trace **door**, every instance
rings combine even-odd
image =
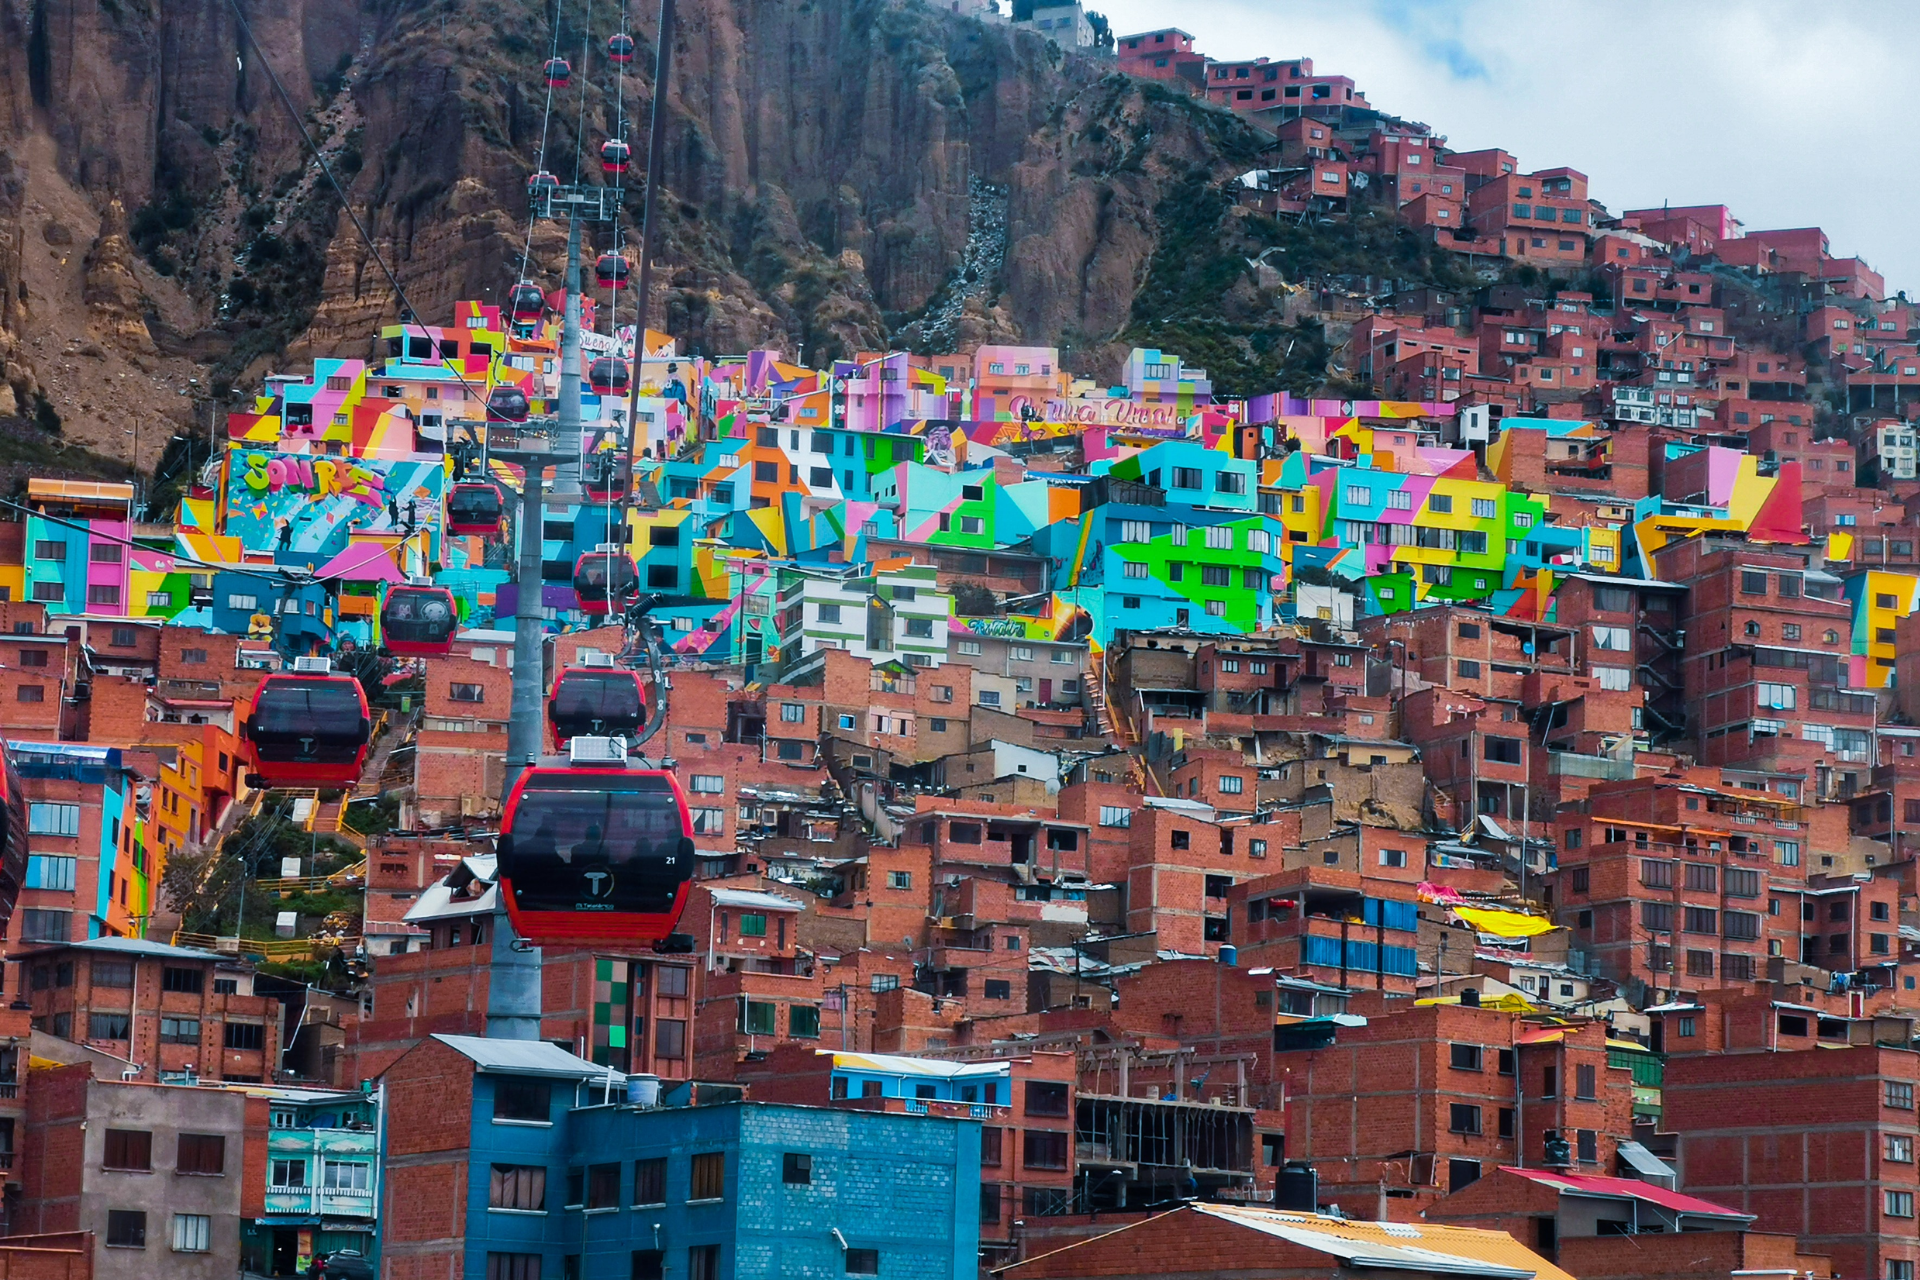
[[[296,1273],[297,1231],[292,1228],[277,1228],[273,1230],[270,1266],[270,1273],[276,1276],[288,1276]]]
[[[1042,678],[1038,681],[1039,695],[1039,701],[1043,704],[1050,704],[1053,700],[1053,680],[1049,678]]]

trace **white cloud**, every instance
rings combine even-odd
[[[1748,229],[1818,225],[1829,233],[1834,254],[1862,256],[1886,277],[1890,291],[1920,284],[1920,241],[1904,230],[1920,192],[1920,148],[1908,130],[1912,93],[1900,54],[1920,43],[1920,4],[1869,2],[1819,8],[1778,0],[1699,5],[1682,0],[1624,0],[1588,5],[1508,0],[1351,0],[1344,6],[1277,3],[1273,0],[1188,0],[1171,10],[1159,0],[1091,0],[1121,34],[1177,25],[1195,35],[1197,48],[1215,58],[1312,58],[1316,72],[1351,75],[1374,107],[1429,124],[1459,150],[1502,146],[1528,170],[1567,165],[1590,175],[1592,195],[1614,211],[1662,204],[1727,204]]]

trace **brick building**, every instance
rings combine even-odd
[[[1754,1215],[1756,1229],[1794,1234],[1805,1248],[1831,1256],[1835,1274],[1881,1278],[1909,1276],[1920,1254],[1913,1213],[1920,1184],[1914,1161],[1916,1084],[1920,1084],[1920,1054],[1870,1044],[1799,1052],[1741,1052],[1674,1057],[1667,1065],[1664,1126],[1676,1135],[1675,1163],[1688,1192]]]

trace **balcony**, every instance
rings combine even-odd
[[[990,1120],[1006,1117],[1010,1112],[1010,1107],[990,1104],[943,1101],[935,1099],[904,1098],[899,1100],[905,1113],[938,1117]]]
[[[371,1219],[375,1216],[373,1192],[330,1188],[302,1187],[269,1188],[266,1198],[266,1212],[270,1214],[293,1215],[323,1215],[333,1217],[353,1217]]]

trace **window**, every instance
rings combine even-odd
[[[707,794],[722,794],[725,790],[725,780],[723,775],[691,775],[691,790],[696,793]]]
[[[1725,873],[1725,892],[1728,897],[1753,898],[1760,896],[1762,885],[1760,873],[1756,870],[1737,868],[1728,868]]]
[[[115,1170],[151,1171],[151,1133],[147,1131],[108,1129],[105,1135],[103,1168]]]
[[[541,1280],[541,1254],[488,1252],[486,1256],[485,1280]]]
[[[722,1199],[724,1195],[725,1152],[710,1152],[693,1155],[689,1200],[693,1201]]]
[[[45,803],[34,803],[29,805],[29,834],[61,836],[75,836],[79,834],[80,822],[80,806],[73,804]]]
[[[775,1003],[742,999],[739,1026],[741,1033],[752,1035],[772,1035],[776,1033],[777,1008]]]
[[[1130,828],[1132,809],[1122,806],[1100,806],[1098,825],[1105,827]]]
[[[275,1159],[271,1161],[270,1176],[270,1185],[277,1188],[304,1188],[307,1184],[308,1165],[305,1159]]]
[[[1912,1192],[1887,1190],[1884,1194],[1884,1210],[1887,1217],[1912,1218],[1914,1214],[1914,1196]]]
[[[1886,1280],[1914,1280],[1914,1263],[1910,1260],[1888,1259],[1886,1267]]]
[[[617,1162],[591,1165],[588,1170],[586,1209],[618,1208],[621,1168]]]
[[[370,1186],[371,1164],[362,1162],[325,1160],[322,1185],[326,1190],[368,1193]]]
[[[811,1183],[812,1157],[809,1153],[783,1153],[782,1162],[782,1181],[788,1185],[806,1185]]]
[[[87,598],[89,604],[112,605],[118,605],[120,601],[120,587],[116,585],[95,584],[88,587]]]
[[[1449,1128],[1450,1132],[1472,1135],[1481,1134],[1481,1108],[1475,1105],[1454,1103],[1450,1105]]]
[[[664,1280],[665,1272],[665,1250],[655,1249],[633,1250],[632,1259],[631,1280]]]
[[[34,854],[29,857],[26,888],[42,889],[71,892],[75,889],[78,858],[65,856]],[[96,985],[100,966],[97,960],[94,967]]]
[[[1576,1131],[1576,1159],[1582,1162],[1598,1163],[1597,1131],[1584,1129]]]
[[[489,1208],[518,1211],[544,1211],[547,1169],[538,1165],[511,1165],[495,1164],[491,1166],[488,1204]]]
[[[1884,1102],[1887,1107],[1909,1110],[1913,1109],[1914,1101],[1914,1087],[1912,1083],[1888,1081],[1885,1085]]]
[[[160,1023],[160,1043],[196,1045],[200,1042],[200,1021],[194,1018],[163,1016]]]
[[[1582,1100],[1596,1100],[1596,1067],[1590,1064],[1576,1065],[1576,1098]]]
[[[146,1214],[142,1211],[108,1210],[107,1242],[108,1247],[144,1249],[146,1245]]]
[[[850,1275],[878,1275],[880,1270],[879,1250],[867,1248],[848,1248],[845,1254],[845,1272]]]
[[[1797,705],[1797,689],[1794,685],[1759,681],[1756,685],[1756,703],[1761,707],[1777,709],[1795,709]]]
[[[1540,1097],[1545,1098],[1553,1098],[1557,1096],[1557,1082],[1558,1078],[1557,1067],[1547,1066],[1542,1069],[1542,1083]]]
[[[1237,775],[1221,775],[1218,781],[1218,788],[1220,792],[1227,794],[1242,794],[1244,787],[1244,779]]]
[[[1450,1047],[1450,1065],[1453,1069],[1478,1072],[1482,1070],[1483,1053],[1481,1046],[1469,1044],[1453,1043]]]
[[[127,1013],[92,1011],[87,1015],[87,1038],[93,1040],[123,1041],[129,1038],[130,1019]]]
[[[1006,1000],[1011,998],[1011,985],[1010,980],[999,980],[987,979],[984,984],[985,988],[984,992],[985,998],[996,1000]]]
[[[484,703],[485,689],[483,685],[471,683],[451,683],[449,687],[449,697],[452,702]]]
[[[28,908],[23,911],[22,926],[22,939],[30,941],[67,941],[70,937],[71,912]]]
[[[551,1122],[551,1084],[542,1080],[513,1077],[501,1077],[494,1082],[493,1119],[526,1122]]]
[[[1652,888],[1672,888],[1673,882],[1674,862],[1661,860],[1642,859],[1640,864],[1641,870],[1641,882],[1644,886]]]
[[[1672,932],[1674,904],[1661,902],[1641,902],[1641,922],[1643,927],[1652,932]]]
[[[1061,1082],[1027,1081],[1025,1085],[1025,1113],[1030,1116],[1065,1117],[1068,1113],[1068,1086]]]
[[[1062,1131],[1040,1130],[1026,1130],[1024,1134],[1023,1164],[1029,1169],[1065,1169],[1067,1165],[1067,1134]]]
[[[667,1160],[663,1157],[636,1160],[634,1168],[634,1190],[633,1201],[636,1206],[653,1205],[663,1205],[666,1201],[666,1172]]]
[[[1384,867],[1404,869],[1407,865],[1407,855],[1405,850],[1383,848],[1379,852],[1380,865]]]
[[[1741,572],[1740,579],[1740,591],[1744,594],[1763,595],[1767,594],[1767,576],[1765,572],[1746,570]]]
[[[224,1046],[231,1050],[262,1050],[265,1046],[265,1027],[260,1023],[227,1022],[224,1028]]]

